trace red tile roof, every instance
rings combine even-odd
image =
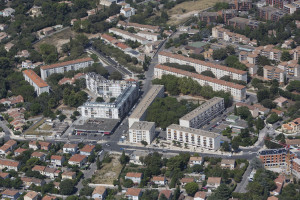
[[[212,63],[203,61],[196,59],[191,58],[183,56],[184,55],[174,54],[170,53],[170,52],[163,51],[158,54],[160,55],[177,59],[202,65],[207,66],[213,68],[219,69],[221,70],[230,72],[238,74],[245,74],[248,72],[240,70],[233,68],[227,67],[225,66]]]
[[[95,149],[95,145],[87,145],[89,144],[85,145],[82,149],[79,150],[82,152],[86,152],[90,153]]]
[[[56,155],[52,155],[51,158],[51,160],[62,160],[63,158],[63,156]]]
[[[140,192],[141,194],[141,189],[137,188],[128,188],[127,193],[126,191],[126,195],[131,196],[139,196]]]
[[[59,63],[48,65],[42,66],[41,69],[43,70],[47,69],[56,68],[68,65],[80,63],[89,61],[93,61],[93,59],[89,57],[85,58],[84,58],[68,61]]]
[[[117,40],[117,39],[107,34],[103,34],[102,33],[101,38],[106,40],[110,42],[115,41],[113,40]]]
[[[23,148],[19,148],[17,149],[13,152],[18,153],[24,153],[22,152],[26,151],[28,150]]]
[[[84,155],[76,154],[72,156],[69,160],[69,162],[81,162],[87,157]]]
[[[43,197],[42,200],[54,200],[58,198],[54,196],[52,196],[47,195]]]
[[[99,194],[103,195],[106,190],[107,189],[103,186],[98,186],[94,189],[93,194]]]
[[[63,148],[75,148],[79,145],[75,144],[71,144],[65,143],[67,144],[64,144]]]
[[[48,84],[37,75],[33,70],[27,69],[28,70],[24,70],[23,73],[24,74],[35,83],[38,87],[42,88],[43,87],[48,87]]]
[[[182,183],[187,183],[194,182],[194,178],[183,178],[179,181]]]
[[[43,157],[41,156],[45,155],[45,153],[39,152],[34,152],[30,155],[33,157]]]
[[[161,176],[154,176],[152,179],[152,181],[164,181],[165,179],[165,177]]]
[[[32,169],[32,171],[44,171],[46,167],[45,166],[35,165]]]
[[[0,159],[0,165],[8,166],[15,167],[19,166],[19,162],[17,161],[8,160],[4,160]]]
[[[230,82],[225,81],[210,77],[199,74],[194,73],[186,71],[179,69],[166,66],[162,65],[157,65],[154,67],[163,70],[169,71],[175,73],[176,73],[189,77],[206,81],[218,84],[241,90],[242,89],[246,88],[245,86],[237,84]]]
[[[161,195],[164,194],[167,199],[169,199],[171,197],[172,193],[172,191],[170,190],[161,190],[159,194],[159,199]]]
[[[130,177],[141,178],[142,177],[142,173],[128,172],[126,175],[126,177]]]
[[[18,192],[18,190],[7,189],[5,190],[1,193],[2,195],[15,196]]]

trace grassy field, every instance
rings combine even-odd
[[[197,0],[193,1],[188,1],[177,5],[168,11],[168,15],[170,16],[170,21],[169,19],[168,24],[177,25],[184,21],[188,18],[201,11],[213,6],[215,3],[219,2],[223,2],[226,0]]]
[[[113,184],[113,180],[116,180],[121,172],[122,166],[119,161],[120,156],[118,155],[109,155],[113,158],[111,162],[109,163],[103,163],[103,167],[99,170],[96,171],[95,174],[92,179],[92,183],[97,184]]]
[[[50,131],[52,127],[51,126],[44,123],[46,119],[44,118],[39,122],[37,123],[33,126],[28,129],[24,134],[27,135],[41,135],[45,136],[52,135],[52,131]],[[42,130],[46,132],[41,132],[38,130]]]

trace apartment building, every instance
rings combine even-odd
[[[284,16],[284,12],[276,8],[269,6],[265,7],[259,7],[258,10],[259,14],[258,12],[260,18],[266,20],[277,21]]]
[[[247,25],[249,28],[254,29],[258,28],[259,24],[264,22],[262,22],[256,20],[251,20],[246,18],[236,17],[235,17],[233,18],[229,20],[228,19],[227,25],[232,26],[235,28],[244,29],[245,29]]]
[[[217,22],[218,18],[222,18],[223,19],[225,23],[230,19],[237,16],[237,10],[233,9],[224,9],[217,12],[201,12],[199,15],[200,22],[201,21],[203,21],[209,24],[209,23],[213,23]]]
[[[94,62],[92,58],[88,57],[87,58],[83,58],[69,61],[59,63],[48,65],[42,66],[40,69],[41,74],[41,78],[44,80],[52,74],[57,73],[64,73],[73,70],[78,70],[91,66]]]
[[[122,30],[120,29],[114,28],[110,28],[109,31],[109,33],[112,33],[121,37],[125,39],[125,40],[129,40],[143,44],[143,45],[148,43],[148,40],[147,39],[134,34],[127,31]]]
[[[173,124],[167,127],[167,141],[176,141],[197,147],[201,147],[207,149],[214,150],[218,150],[220,147],[220,135],[215,133],[206,131],[205,130],[190,128],[185,127],[175,124]]]
[[[213,78],[199,74],[193,73],[186,71],[166,66],[161,65],[157,65],[154,69],[154,74],[155,78],[160,78],[164,75],[168,74],[173,75],[179,77],[189,77],[198,82],[201,86],[208,85],[212,87],[213,91],[224,91],[228,92],[232,95],[234,100],[240,101],[246,98],[246,87],[242,85],[240,85],[230,82],[228,82],[214,78]]]
[[[153,103],[156,98],[160,98],[164,96],[164,86],[162,85],[152,85],[151,89],[150,89],[137,106],[129,117],[128,119],[129,127],[131,127],[135,121],[136,122],[137,122],[145,120],[148,107]]]
[[[294,119],[293,121],[283,124],[281,128],[283,132],[290,133],[296,133],[300,131],[300,118],[296,118],[298,119]]]
[[[291,3],[291,0],[266,0],[266,4],[280,9],[283,9],[285,4]]]
[[[136,34],[137,35],[141,37],[145,38],[150,41],[155,41],[159,40],[160,36],[160,34],[158,33],[154,33],[146,31],[141,31]]]
[[[287,156],[288,150],[284,148],[280,148],[282,149],[274,149],[262,150],[258,152],[259,158],[263,163],[266,168],[273,167],[284,167],[286,166],[289,161],[290,163],[292,159],[296,158],[296,155],[290,152],[290,156]]]
[[[117,25],[119,27],[129,28],[131,27],[135,29],[143,31],[158,32],[160,31],[160,27],[158,26],[147,25],[135,23],[127,22],[123,21],[119,21]]]
[[[264,79],[267,80],[271,80],[276,79],[280,84],[284,84],[285,80],[285,75],[286,75],[285,71],[279,68],[272,66],[265,66],[263,67],[264,75]]]
[[[283,9],[284,13],[288,14],[292,14],[297,11],[300,10],[300,1],[295,1],[293,2],[289,3],[291,4],[285,4],[283,7]]]
[[[34,89],[38,96],[44,92],[49,93],[49,88],[50,88],[48,84],[36,74],[33,70],[27,69],[22,72],[24,77],[27,82],[34,87]]]
[[[129,141],[132,143],[140,143],[143,141],[147,142],[149,145],[152,142],[155,136],[155,123],[153,122],[140,121],[138,122],[134,122],[132,126],[129,129]]]
[[[283,62],[279,63],[277,67],[282,70],[285,71],[286,74],[293,77],[299,77],[300,75],[300,65],[299,65],[297,60],[290,60],[292,61]]]
[[[229,6],[232,8],[238,11],[250,11],[248,10],[252,9],[252,1],[250,0],[235,0],[231,2],[230,1]]]
[[[208,122],[215,118],[217,116],[225,110],[224,103],[224,99],[219,97],[214,97],[214,98],[207,101],[189,113],[179,119],[179,122],[180,126],[188,127],[193,128],[199,129],[200,128]]]
[[[276,49],[274,45],[267,45],[265,46],[261,46],[257,47],[253,53],[256,54],[264,56],[271,60],[280,61],[281,55],[282,52],[278,49]]]
[[[139,88],[137,83],[133,82],[131,82],[128,86],[121,91],[120,95],[116,98],[114,102],[110,103],[104,102],[87,102],[82,105],[83,106],[78,107],[78,111],[80,112],[82,116],[92,118],[102,118],[119,119],[129,112],[132,107],[137,99],[139,95]],[[95,90],[99,91],[98,89]]]
[[[164,51],[159,53],[158,57],[158,61],[160,64],[167,63],[175,63],[183,65],[189,65],[195,68],[196,72],[200,73],[208,70],[212,72],[218,79],[224,76],[229,76],[233,79],[240,80],[247,82],[247,72],[245,71],[240,70],[220,65],[191,58],[183,56],[183,55],[174,54],[169,52]]]
[[[292,160],[292,169],[291,171],[293,175],[295,175],[299,180],[300,176],[300,159],[298,158],[296,158]]]

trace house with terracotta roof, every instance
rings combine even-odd
[[[59,176],[59,173],[62,171],[55,169],[57,168],[53,168],[47,167],[43,170],[45,171],[43,172],[45,176],[50,177],[48,178],[54,179],[54,178]]]
[[[35,171],[36,171],[43,175],[44,175],[44,171],[46,167],[47,166],[36,165],[30,170]]]
[[[206,187],[212,188],[216,188],[215,189],[219,187],[221,183],[221,177],[208,177],[207,183]]]
[[[20,166],[20,163],[17,161],[9,160],[7,159],[3,160],[5,159],[0,159],[0,169],[8,168],[6,169],[11,170],[19,171],[18,170]]]
[[[8,155],[6,154],[11,151],[17,146],[17,142],[13,140],[10,140],[5,143],[4,144],[0,149],[0,154],[4,155]]]
[[[203,161],[203,158],[200,156],[195,157],[197,156],[191,156],[189,160],[189,164],[191,168],[192,167],[195,165],[201,165]]]
[[[278,200],[278,198],[274,196],[271,196],[270,198],[269,196],[267,200]]]
[[[72,144],[66,143],[65,145],[64,143],[63,149],[63,153],[68,153],[72,154],[72,155],[77,153],[78,149],[78,145],[76,144]]]
[[[125,195],[127,199],[132,200],[139,200],[139,199],[142,195],[142,190],[139,188],[128,188]]]
[[[274,181],[277,187],[276,189],[270,192],[271,194],[276,196],[280,194],[284,185],[286,177],[282,174],[280,174]]]
[[[24,98],[20,95],[16,96],[13,96],[8,98],[4,98],[0,100],[0,104],[6,104],[10,106],[13,105],[20,103],[23,103],[24,102]]]
[[[0,194],[2,194],[2,198],[5,199],[7,198],[12,200],[16,200],[20,195],[19,191],[17,190],[10,189],[6,189]]]
[[[29,148],[34,150],[38,150],[40,147],[39,143],[36,141],[30,141],[29,144]]]
[[[273,101],[273,102],[277,104],[277,106],[282,107],[283,107],[288,104],[288,99],[287,99],[283,97],[279,97],[277,98]]]
[[[125,177],[125,179],[129,179],[133,181],[133,183],[139,184],[141,182],[143,175],[142,173],[130,172],[128,172]]]
[[[193,178],[184,178],[180,179],[180,184],[181,182],[182,186],[184,186],[188,183],[195,182],[195,179]]]
[[[66,171],[62,173],[62,180],[69,179],[73,180],[74,179],[76,178],[76,172],[68,171]]]
[[[265,115],[269,114],[270,110],[271,109],[266,108],[260,104],[253,104],[253,106],[259,110],[259,114],[261,115]]]
[[[49,85],[36,74],[33,70],[29,69],[22,71],[24,77],[27,82],[34,87],[35,91],[36,92],[38,96],[44,92],[49,93],[49,89],[50,89]]]
[[[24,196],[24,200],[37,200],[39,195],[38,194],[38,193],[34,191],[30,191]]]
[[[283,132],[290,133],[296,133],[300,131],[300,118],[298,118],[294,120],[285,124],[283,124],[281,128]]]
[[[28,150],[29,149],[20,148],[20,147],[14,151],[14,155],[17,156],[21,155],[22,153]]]
[[[71,165],[76,165],[80,167],[82,167],[87,161],[87,156],[78,154],[73,155],[69,160],[68,163]]]
[[[40,149],[43,150],[49,151],[51,146],[51,144],[52,143],[48,142],[39,141]]]
[[[159,194],[159,198],[158,196],[159,200],[161,196],[163,195],[168,199],[166,200],[171,200],[173,195],[172,192],[172,190],[161,190]]]
[[[52,155],[51,158],[51,163],[55,166],[61,167],[65,161],[65,157],[63,156],[56,155]]]
[[[43,197],[42,200],[57,200],[57,197],[48,195],[47,195]]]
[[[166,181],[166,177],[162,176],[155,176],[152,178],[152,182],[155,183],[155,184],[160,186],[161,185],[165,185],[167,180]]]
[[[55,73],[62,73],[73,70],[77,71],[78,70],[91,66],[94,62],[92,58],[88,57],[87,58],[83,58],[69,61],[42,66],[40,69],[41,73],[41,78],[44,80],[52,74]]]
[[[92,198],[94,199],[105,200],[105,199],[107,195],[107,191],[105,187],[103,186],[99,186],[95,187],[95,188],[92,194]]]
[[[271,113],[274,113],[278,115],[279,117],[283,117],[284,116],[284,112],[276,109],[271,109]]]
[[[33,152],[31,155],[32,157],[37,158],[42,161],[45,161],[46,155],[45,153],[41,152]]]
[[[235,166],[236,163],[234,159],[222,159],[221,164],[221,168],[226,169],[228,169],[232,170],[236,167]]]
[[[1,172],[0,171],[0,176],[3,180],[4,179],[10,178],[10,174],[9,173]]]
[[[91,145],[87,144],[81,149],[80,148],[80,153],[81,155],[90,156],[92,153],[93,152],[95,151],[95,145]]]
[[[42,185],[46,184],[45,180],[31,177],[21,177],[22,182],[23,180],[23,186],[24,184],[25,188],[28,188],[33,184],[37,186],[44,186]]]
[[[204,191],[200,191],[196,192],[196,194],[194,196],[194,200],[206,200],[206,192]]]

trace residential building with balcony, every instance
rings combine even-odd
[[[34,87],[34,89],[38,96],[44,92],[49,93],[49,88],[50,88],[48,84],[36,74],[33,70],[27,69],[22,72],[24,77],[27,82]]]
[[[129,129],[129,142],[134,143],[140,143],[143,141],[147,142],[149,145],[152,142],[155,136],[155,123],[153,122],[140,121],[138,122],[134,122],[132,126]]]

